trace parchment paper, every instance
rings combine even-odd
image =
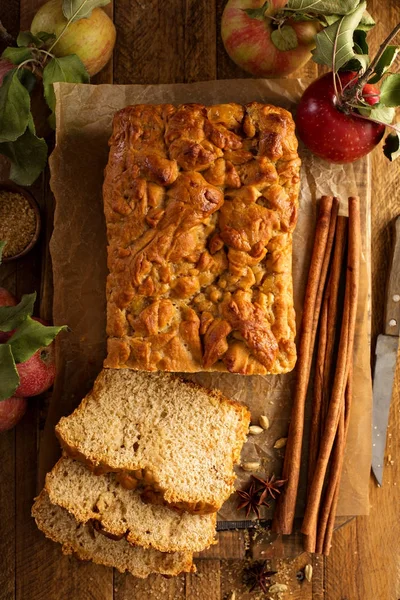
[[[41,474],[52,467],[59,451],[54,438],[53,428],[60,416],[71,412],[90,388],[101,367],[105,352],[105,316],[106,238],[101,192],[104,168],[107,161],[112,118],[117,110],[129,104],[201,102],[207,104],[230,102],[246,103],[254,100],[273,103],[292,110],[308,82],[297,80],[251,80],[247,79],[170,85],[97,85],[55,84],[57,103],[57,134],[56,147],[51,158],[51,186],[56,199],[54,231],[51,243],[54,277],[54,323],[67,323],[72,331],[60,337],[58,343],[58,374],[40,455]],[[305,149],[300,148],[302,164],[299,221],[294,235],[293,254],[294,293],[298,327],[300,322],[302,305],[316,218],[316,201],[323,194],[334,194],[344,199],[357,193],[362,198],[363,252],[361,271],[361,291],[359,300],[355,346],[354,398],[338,515],[355,515],[368,513],[368,488],[371,446],[371,387],[369,353],[369,295],[370,195],[368,158],[348,166],[331,165],[310,155]],[[249,377],[227,374],[198,374],[191,377],[206,386],[219,388],[227,395],[247,404],[251,408],[253,422],[257,424],[259,415],[267,415],[271,424],[269,430],[259,436],[250,436],[243,452],[243,460],[259,459],[263,465],[258,475],[280,474],[284,451],[272,448],[276,440],[287,435],[295,373],[282,376]],[[236,510],[237,499],[233,496],[221,510],[220,519],[237,520],[245,517]],[[237,467],[237,487],[244,487],[250,475]],[[305,479],[306,464],[304,459],[302,483]],[[348,207],[343,203],[342,213]]]

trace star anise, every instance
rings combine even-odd
[[[272,499],[276,499],[276,494],[280,494],[282,492],[278,488],[282,487],[286,482],[286,480],[276,480],[274,473],[269,479],[268,477],[264,480],[253,475],[252,476],[254,480],[262,485],[262,492],[260,497],[260,501],[265,501],[269,495]]]
[[[260,517],[260,508],[262,505],[269,506],[266,502],[264,498],[261,499],[259,492],[254,481],[253,481],[250,486],[247,490],[237,490],[236,492],[241,500],[237,507],[238,510],[246,508],[246,517],[248,517],[253,510],[259,520]]]
[[[243,578],[245,584],[249,586],[250,593],[258,587],[260,587],[263,592],[266,593],[268,592],[268,588],[270,584],[270,578],[278,572],[274,571],[266,571],[267,561],[257,561],[252,564],[248,567],[245,570]]]

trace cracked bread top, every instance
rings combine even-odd
[[[292,235],[297,215],[300,161],[291,113],[281,108],[254,102],[243,106],[233,103],[206,107],[201,104],[128,106],[115,115],[103,190],[108,242],[107,320],[108,350],[105,366],[153,371],[227,371],[243,374],[276,374],[291,371],[296,361],[295,330],[292,285]]]

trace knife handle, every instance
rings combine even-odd
[[[385,319],[385,325],[384,330],[386,335],[400,336],[400,214],[395,220],[394,227],[395,233],[393,254],[390,268],[386,300]]]

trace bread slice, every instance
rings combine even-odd
[[[124,489],[116,479],[115,473],[97,476],[91,472],[81,463],[67,457],[62,457],[46,477],[45,487],[51,502],[68,510],[78,522],[85,523],[93,519],[105,531],[118,538],[126,537],[129,542],[146,548],[151,547],[163,552],[193,552],[200,551],[214,543],[216,523],[216,514],[204,515],[192,515],[186,512],[182,514],[165,507],[146,504],[141,501],[139,492]]]
[[[233,467],[238,460],[248,429],[250,414],[246,407],[225,398],[217,391],[211,391],[167,373],[151,373],[128,370],[103,369],[95,381],[94,388],[70,416],[62,418],[56,428],[56,432],[67,454],[84,462],[101,473],[109,471],[122,472],[121,484],[136,486],[138,481],[143,486],[142,499],[152,503],[166,503],[180,510],[203,514],[217,511],[233,491],[234,474]]]
[[[151,573],[157,573],[167,575],[177,575],[182,572],[189,572],[195,570],[192,561],[192,555],[188,553],[163,553],[153,549],[146,549],[132,545],[125,539],[114,541],[101,534],[88,524],[84,525],[78,523],[67,510],[59,506],[52,504],[47,493],[43,490],[34,503],[32,513],[38,527],[49,538],[56,542],[61,543],[64,554],[76,554],[81,560],[90,560],[98,564],[117,568],[120,572],[129,571],[136,577],[145,578]]]

